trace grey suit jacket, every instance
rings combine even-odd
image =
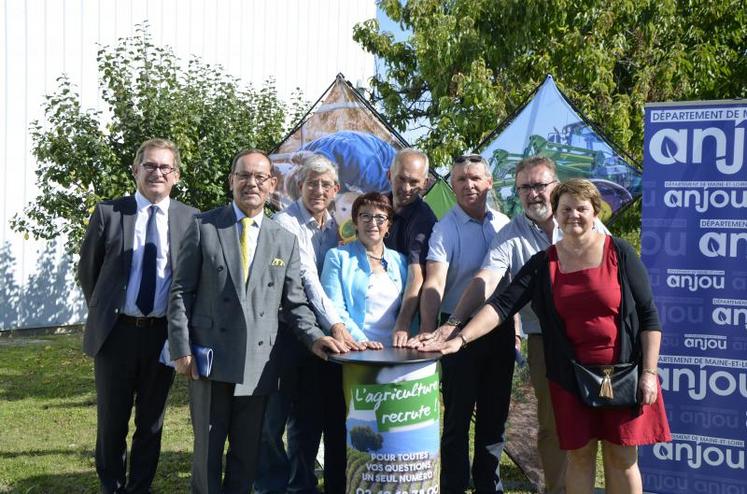
[[[106,340],[124,306],[131,265],[135,222],[137,214],[137,204],[134,196],[128,196],[99,203],[96,207],[90,221],[81,247],[78,268],[78,280],[84,294],[88,308],[88,317],[86,322],[84,340],[84,351],[91,356],[95,356]],[[168,230],[170,261],[172,268],[177,265],[179,241],[188,227],[191,219],[199,210],[172,199],[168,211]]]
[[[267,394],[277,389],[277,379],[280,365],[279,348],[273,348],[277,336],[279,311],[282,307],[286,323],[307,346],[323,335],[308,304],[301,281],[299,250],[296,237],[269,218],[263,218],[248,284],[243,284],[239,240],[233,208],[230,204],[195,217],[183,240],[179,261],[174,271],[168,314],[169,350],[173,359],[191,354],[190,344],[197,344],[214,349],[213,367],[209,379],[222,382],[241,383],[250,387],[255,395]]]

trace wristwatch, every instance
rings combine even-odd
[[[447,320],[445,324],[448,325],[452,326],[459,327],[461,326],[463,322],[462,320],[457,318],[452,315]]]
[[[458,336],[462,341],[460,348],[461,349],[467,346],[468,344],[468,342],[466,338],[463,334],[459,333]]]

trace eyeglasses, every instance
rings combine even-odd
[[[553,181],[546,183],[524,184],[526,185],[517,186],[516,189],[520,194],[528,194],[530,190],[531,190],[537,193],[543,193],[547,187],[552,184],[557,182],[557,180],[553,180]]]
[[[468,161],[472,163],[480,163],[485,161],[481,155],[477,154],[471,154],[467,155],[464,155],[454,158],[453,162],[456,164],[461,164]]]
[[[376,225],[381,225],[385,223],[388,219],[387,215],[379,214],[361,213],[358,215],[358,219],[365,223],[371,223],[372,221],[376,223]]]
[[[160,164],[152,162],[146,162],[141,164],[141,166],[147,173],[151,174],[158,170],[161,174],[165,176],[170,174],[176,170],[173,166],[165,164]]]
[[[325,192],[330,191],[335,185],[335,183],[330,181],[316,180],[318,181],[308,181],[303,183],[308,189],[313,190],[320,188]]]
[[[239,183],[247,183],[253,178],[255,182],[258,186],[261,186],[273,176],[267,175],[247,173],[239,172],[241,173],[233,173]]]

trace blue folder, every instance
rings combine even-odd
[[[197,365],[198,373],[201,377],[208,377],[212,369],[213,361],[213,349],[195,344],[190,345],[192,353],[192,356],[195,360]],[[164,365],[174,368],[175,365],[170,355],[170,351],[168,345],[168,341],[166,341],[163,347],[158,361]]]

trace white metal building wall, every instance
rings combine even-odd
[[[9,220],[37,195],[34,172],[37,164],[30,152],[32,143],[28,130],[31,122],[42,117],[41,106],[44,96],[57,88],[56,79],[64,72],[77,84],[84,108],[98,108],[100,104],[96,59],[98,44],[113,45],[119,37],[134,35],[136,25],[147,21],[155,44],[171,46],[177,56],[185,60],[194,54],[210,64],[219,64],[243,82],[261,86],[268,77],[273,76],[279,93],[285,100],[297,86],[303,90],[305,98],[313,102],[341,71],[354,84],[366,85],[374,70],[374,60],[351,39],[354,24],[376,16],[375,0],[0,0],[0,173],[0,329],[56,325],[80,321],[79,294],[69,295],[69,287],[49,287],[48,275],[70,280],[72,276],[65,265],[58,264],[60,247],[24,239],[9,228]]]

